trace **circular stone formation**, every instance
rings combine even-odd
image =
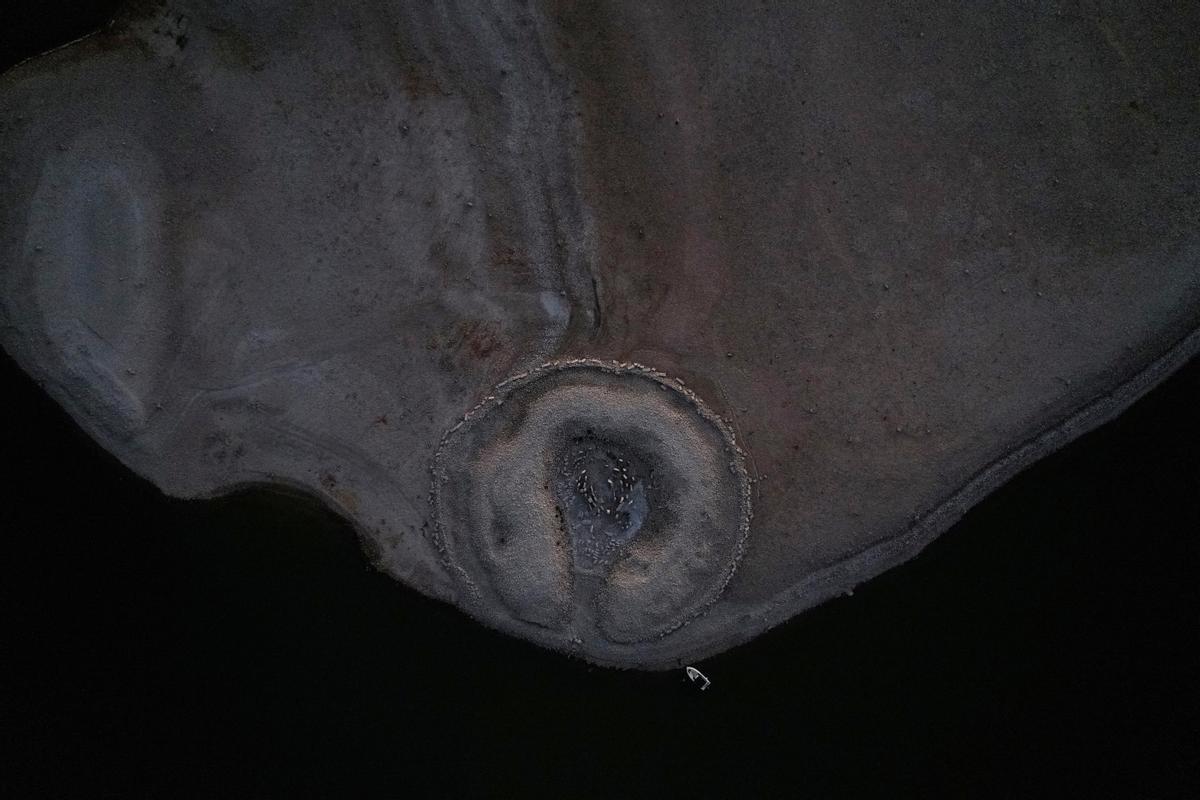
[[[685,625],[719,597],[737,567],[750,525],[750,489],[743,457],[728,426],[680,383],[643,366],[592,361],[556,362],[506,381],[445,436],[434,461],[433,493],[437,542],[447,567],[460,587],[460,602],[480,620],[541,643],[610,662],[636,658],[637,644],[665,636]]]

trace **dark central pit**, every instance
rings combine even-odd
[[[437,542],[464,606],[500,627],[561,649],[617,665],[649,663],[647,653],[677,653],[666,640],[697,617],[723,592],[738,563],[750,525],[750,483],[732,432],[699,399],[677,383],[641,366],[593,361],[556,362],[506,381],[446,434],[433,465]]]
[[[570,439],[561,457],[555,483],[555,495],[567,534],[571,540],[576,569],[586,572],[605,570],[615,562],[625,544],[634,538],[645,524],[650,508],[648,497],[650,470],[643,460],[630,452],[628,448],[592,435]]]

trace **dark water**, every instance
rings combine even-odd
[[[1200,362],[1194,362],[1119,419],[1032,468],[986,501],[915,561],[744,646],[700,665],[715,683],[701,694],[678,673],[642,674],[595,669],[495,634],[367,569],[350,528],[309,500],[261,490],[203,504],[168,500],[101,451],[7,359],[1,357],[0,648],[6,676],[0,684],[0,790],[8,797],[694,796],[1196,797],[1200,777]],[[40,48],[75,35],[40,18],[40,27],[18,21],[4,29],[6,54]],[[69,24],[90,26],[82,3]]]
[[[0,691],[8,796],[160,797],[450,795],[539,796],[554,786],[570,796],[781,795],[1188,797],[1199,778],[1200,568],[1200,362],[1193,363],[1117,421],[1042,462],[984,502],[917,560],[734,651],[701,664],[714,686],[700,694],[679,673],[641,674],[596,669],[503,637],[366,569],[351,529],[311,501],[263,490],[196,504],[168,499],[114,463],[4,358],[0,578],[5,681]]]

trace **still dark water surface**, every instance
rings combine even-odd
[[[1200,362],[1194,362],[1116,421],[1035,466],[983,503],[918,559],[701,666],[714,684],[701,694],[678,672],[647,674],[597,669],[497,634],[367,568],[350,527],[311,500],[260,490],[207,502],[172,501],[113,461],[4,357],[0,579],[4,662],[13,672],[0,689],[8,797],[575,796],[723,796],[1194,797],[1200,770],[1200,581]]]
[[[3,501],[0,505],[0,646],[7,676],[0,685],[0,756],[5,797],[323,797],[404,796],[723,797],[796,796],[1186,798],[1200,793],[1200,362],[1194,362],[1119,419],[1030,469],[983,503],[918,559],[729,653],[700,664],[714,685],[701,694],[678,672],[651,674],[597,669],[496,634],[368,569],[349,526],[309,500],[261,489],[206,503],[169,500],[103,453],[5,357],[0,359]],[[8,26],[5,53],[44,49],[111,3],[82,4],[59,25],[33,14]]]

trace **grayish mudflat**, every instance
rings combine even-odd
[[[353,522],[377,568],[496,627],[603,664],[660,669],[719,652],[914,555],[979,498],[1022,467],[1121,410],[1200,347],[1200,5],[1148,2],[1096,12],[1095,4],[772,4],[734,9],[720,2],[254,2],[132,3],[110,29],[0,75],[0,342],[91,435],[170,495],[203,498],[252,483],[284,483],[314,493]]]

